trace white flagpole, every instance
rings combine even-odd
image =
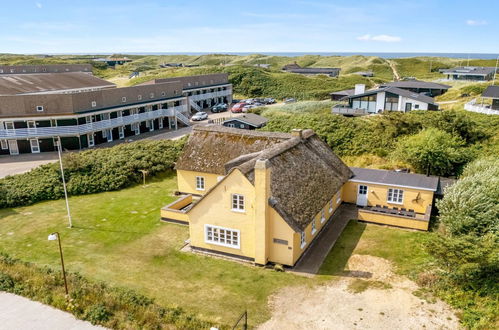
[[[62,146],[60,137],[58,137],[58,153],[60,165],[61,174],[62,178],[66,205],[68,215],[69,227],[70,228],[72,228],[72,221],[69,204],[68,198],[66,185],[63,167],[62,161],[61,150]]]

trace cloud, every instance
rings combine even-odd
[[[466,24],[470,26],[474,26],[487,25],[488,23],[487,21],[483,20],[476,20],[468,19],[466,22]]]
[[[40,9],[42,8],[42,4],[39,2],[35,2],[35,6]]]
[[[384,34],[372,36],[370,34],[367,34],[357,37],[357,40],[365,41],[369,41],[388,42],[390,43],[395,42],[399,42],[403,39],[400,37],[396,36],[384,35]]]

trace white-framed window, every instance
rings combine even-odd
[[[230,123],[229,122],[228,127],[234,128],[235,126],[235,124],[234,123]]]
[[[327,218],[325,217],[325,213],[324,209],[322,210],[321,211],[321,220],[320,220],[322,224],[325,220]]]
[[[139,135],[140,133],[140,124],[138,123],[133,124],[135,125],[134,127],[135,135]]]
[[[300,234],[300,246],[302,250],[306,245],[306,236],[304,231],[303,230]]]
[[[151,120],[149,126],[149,131],[154,131],[154,120]]]
[[[164,92],[161,92],[161,96],[164,96],[162,97],[166,96],[166,92],[162,91]]]
[[[142,100],[142,95],[138,95],[137,98],[138,100]]]
[[[112,129],[108,129],[105,131],[106,133],[107,142],[112,142],[113,140]]]
[[[330,214],[333,210],[333,200],[330,200],[329,205],[329,212]]]
[[[16,132],[14,132],[15,127],[14,126],[14,122],[4,122],[5,129],[8,135],[12,135]]]
[[[88,140],[88,145],[89,147],[93,147],[95,144],[94,137],[93,133],[89,133],[87,136]]]
[[[122,102],[126,102],[126,97],[122,97]]]
[[[245,211],[244,196],[239,194],[232,194],[231,203],[231,207],[232,211],[240,212],[244,212]]]
[[[213,225],[205,224],[205,241],[206,243],[218,245],[233,248],[240,248],[240,231],[235,229],[230,229]]]
[[[124,128],[125,127],[122,126],[118,127],[119,135],[119,139],[123,139],[125,137]]]
[[[336,205],[337,203],[337,205],[341,203],[341,195],[339,191],[337,194]]]
[[[39,112],[43,112],[44,111],[44,107],[42,106],[36,106],[36,111]]]
[[[311,234],[313,235],[315,234],[317,230],[316,227],[316,223],[315,218],[312,222],[311,227]]]
[[[7,140],[0,140],[1,149],[3,150],[7,150],[8,149],[8,145]]]
[[[36,125],[35,121],[27,121],[28,130],[29,129],[36,129]]]
[[[30,142],[31,152],[34,153],[40,153],[39,142],[37,139],[31,139]]]
[[[196,190],[205,190],[205,178],[200,176],[196,176]]]
[[[240,124],[240,128],[244,128],[244,124]]]
[[[387,201],[391,203],[403,204],[403,190],[394,188],[389,188],[388,191]]]
[[[97,105],[96,101],[92,101],[91,104],[92,107],[96,107]]]
[[[154,93],[150,93],[150,95],[149,95],[151,99],[154,98]]]

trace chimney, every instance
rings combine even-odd
[[[271,167],[268,159],[258,159],[255,164],[254,169],[255,205],[255,264],[265,265],[268,261],[269,251],[269,233],[270,229],[269,227],[270,213],[269,200],[271,192]]]
[[[291,133],[293,137],[299,137],[301,140],[303,137],[303,130],[301,129],[292,129]]]
[[[356,84],[355,86],[354,95],[363,94],[365,91],[365,84]]]

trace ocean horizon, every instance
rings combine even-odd
[[[421,57],[440,57],[469,59],[496,59],[499,57],[499,53],[449,53],[427,52],[119,52],[119,54],[128,55],[191,55],[195,56],[215,54],[228,55],[235,55],[244,56],[256,54],[271,56],[276,56],[295,57],[307,55],[334,56],[351,56],[355,55],[370,56],[376,56],[382,58],[398,58]],[[48,55],[111,55],[111,53],[97,53],[75,53],[71,54],[67,53],[53,53]]]

